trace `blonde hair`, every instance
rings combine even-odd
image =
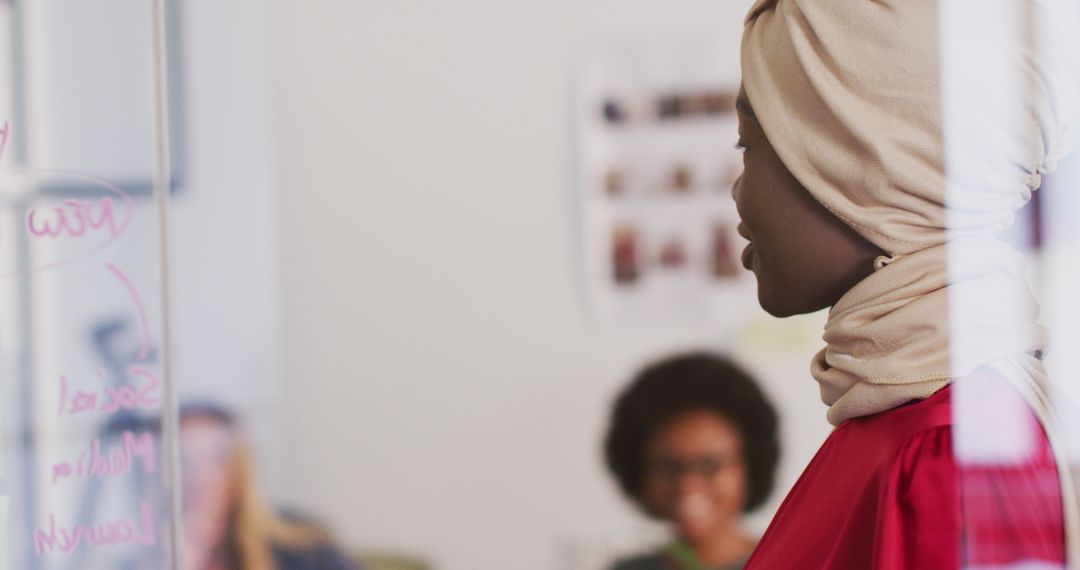
[[[181,410],[181,421],[201,417],[213,420],[225,426],[233,433],[234,443],[231,462],[232,472],[232,504],[228,514],[227,546],[237,565],[236,570],[267,570],[275,568],[274,547],[289,549],[301,549],[317,545],[329,545],[333,542],[329,534],[314,524],[291,521],[277,513],[263,497],[257,481],[254,458],[251,447],[231,415],[226,411],[215,406],[203,405]]]
[[[273,547],[298,548],[331,542],[329,535],[314,525],[290,521],[275,512],[264,499],[259,490],[254,472],[254,463],[250,448],[240,435],[234,452],[235,502],[232,514],[232,528],[230,535],[240,565],[238,570],[264,570],[275,568]]]

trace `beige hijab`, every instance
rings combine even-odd
[[[785,165],[821,204],[888,255],[877,260],[874,273],[847,293],[831,310],[824,335],[827,346],[813,360],[812,370],[834,426],[849,418],[880,412],[928,395],[986,365],[1004,372],[1030,401],[1057,452],[1062,449],[1044,390],[1045,371],[1036,355],[1044,348],[1043,330],[1037,323],[1037,306],[1025,281],[1023,257],[997,238],[1049,170],[1069,151],[1080,114],[1080,88],[1071,70],[1045,42],[1054,40],[1049,32],[1025,36],[994,62],[994,74],[974,74],[963,81],[997,80],[998,71],[1025,88],[1010,106],[970,99],[971,114],[979,118],[978,128],[962,130],[965,140],[949,139],[946,118],[967,113],[967,108],[944,110],[942,67],[953,52],[943,51],[939,21],[943,4],[926,0],[758,0],[746,20],[742,54],[744,88],[763,129]],[[1060,460],[1072,565],[1080,562],[1080,525],[1066,461]],[[1046,20],[1041,1],[1021,0],[1034,27]]]

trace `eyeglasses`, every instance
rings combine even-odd
[[[704,479],[711,479],[717,476],[721,471],[736,466],[741,463],[740,459],[734,456],[726,455],[703,455],[695,457],[663,457],[650,461],[647,467],[647,472],[649,477],[655,478],[667,483],[677,482],[689,473],[696,473]]]

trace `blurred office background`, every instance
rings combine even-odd
[[[713,35],[720,55],[686,54],[725,64],[700,84],[737,84],[739,34],[748,2],[486,2],[278,3],[269,14],[276,210],[281,307],[287,498],[329,518],[351,544],[418,552],[441,568],[587,568],[590,560],[642,537],[641,517],[620,497],[600,462],[600,443],[612,396],[646,360],[689,347],[731,351],[762,377],[783,413],[785,454],[779,488],[786,489],[828,431],[815,384],[808,376],[809,357],[818,347],[822,317],[781,324],[759,316],[752,288],[741,287],[729,313],[616,320],[593,315],[582,267],[581,154],[583,61],[610,42],[661,46]],[[715,147],[719,158],[735,141],[728,137]]]

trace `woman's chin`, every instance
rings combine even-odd
[[[801,298],[796,294],[802,291],[798,286],[779,288],[771,287],[759,277],[758,282],[758,297],[759,305],[769,314],[778,318],[783,318],[816,312],[826,306],[808,299]]]
[[[694,519],[680,519],[676,521],[679,536],[685,541],[692,544],[700,543],[713,535],[714,528],[716,525],[716,521],[709,519],[696,518]]]
[[[780,318],[791,316],[792,314],[784,301],[788,300],[784,296],[775,294],[776,290],[759,260],[755,259],[750,265],[750,269],[754,275],[756,281],[758,301],[761,308],[771,315]]]
[[[778,318],[784,318],[796,314],[786,302],[787,299],[777,297],[770,289],[759,277],[758,280],[758,299],[760,307],[771,315]]]

